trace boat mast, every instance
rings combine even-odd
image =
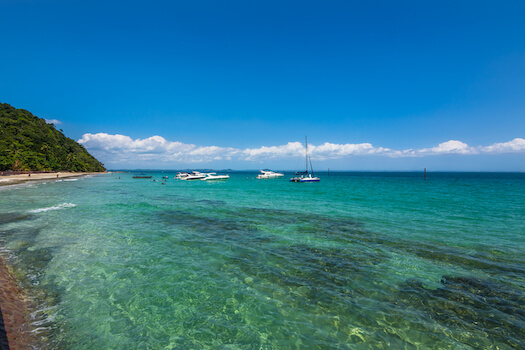
[[[309,159],[311,171],[312,176],[314,176],[313,167],[311,161],[311,157],[309,157]]]
[[[306,160],[306,165],[305,169],[307,174],[308,174],[308,151],[307,136],[305,136],[305,140],[306,152],[306,157],[305,162]]]
[[[308,174],[308,164],[310,164],[310,167],[312,176],[314,175],[313,171],[313,167],[311,161],[311,159],[308,153],[308,147],[307,140],[307,136],[305,136],[306,155],[306,174]]]

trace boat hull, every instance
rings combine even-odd
[[[318,178],[314,178],[310,179],[302,179],[298,182],[318,182],[321,180]]]
[[[229,175],[225,175],[223,176],[219,175],[217,176],[209,176],[202,179],[200,180],[207,181],[212,181],[225,180],[229,179]]]
[[[263,174],[259,174],[257,177],[257,179],[268,179],[279,178],[284,177],[284,174],[271,171],[267,170],[261,170],[261,173]]]
[[[280,175],[259,175],[258,174],[257,179],[266,179],[281,178],[285,175],[282,174]]]
[[[302,182],[300,183],[307,182],[319,182],[320,180],[320,178],[316,177],[295,177],[290,179],[290,182]]]

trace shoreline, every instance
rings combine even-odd
[[[95,175],[106,174],[109,172],[53,172],[49,173],[31,173],[12,175],[0,175],[0,186],[13,185],[19,184],[30,181],[43,180],[52,180],[90,175]]]
[[[31,299],[30,292],[25,290],[20,284],[14,273],[13,268],[9,262],[4,250],[0,248],[0,349],[34,349],[39,343],[39,337],[32,324],[31,309]],[[93,175],[107,174],[107,172],[55,172],[51,173],[31,173],[11,175],[0,175],[0,187],[5,186],[17,185],[28,182],[34,181],[53,180],[86,176]]]
[[[0,254],[0,282],[1,286],[0,291],[0,347],[3,349],[34,349],[38,342],[38,336],[34,331],[31,318],[31,299],[27,292],[20,286],[7,259],[2,252]]]

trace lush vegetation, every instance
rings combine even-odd
[[[45,120],[35,116],[26,110],[14,108],[8,104],[0,103],[0,170],[27,171],[60,171],[93,172],[105,171],[103,164],[90,155],[82,145],[67,137],[52,124],[47,124]]]

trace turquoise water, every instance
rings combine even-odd
[[[425,181],[419,173],[343,173],[321,174],[321,183],[290,183],[285,179],[255,180],[256,173],[233,173],[228,181],[214,182],[173,180],[174,173],[153,173],[153,179],[132,179],[132,174],[110,174],[80,179],[0,187],[0,243],[24,284],[35,295],[34,324],[45,349],[375,349],[523,349],[525,345],[525,174],[430,173]],[[161,177],[168,174],[169,178],[163,186]]]

